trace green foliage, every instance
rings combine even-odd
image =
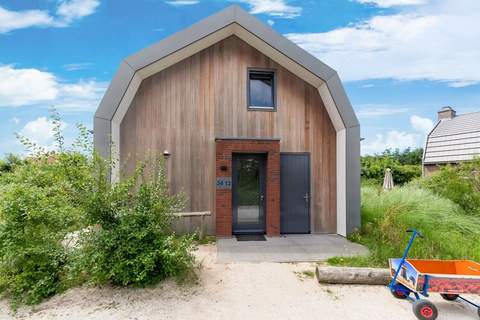
[[[23,161],[14,157],[8,158],[9,168],[0,173],[0,293],[10,298],[14,309],[18,303],[34,304],[71,286],[87,281],[94,284],[107,282],[119,285],[147,285],[170,276],[178,276],[192,268],[194,260],[191,252],[194,248],[192,236],[179,237],[171,230],[172,213],[182,210],[184,202],[182,195],[170,195],[167,188],[165,166],[161,161],[141,164],[133,176],[113,185],[108,182],[108,175],[115,162],[102,159],[93,152],[90,133],[82,126],[78,126],[80,135],[71,147],[66,148],[62,132],[62,122],[55,111],[52,116],[57,152],[50,152],[23,137],[18,137],[31,154]]]
[[[417,148],[412,150],[411,148],[407,148],[402,151],[398,149],[393,150],[389,149],[385,150],[383,153],[384,156],[388,156],[399,162],[400,164],[405,165],[420,165],[422,164],[423,152],[423,148]]]
[[[395,184],[403,185],[421,176],[421,162],[423,150],[420,148],[413,150],[407,149],[403,151],[395,150],[396,151],[387,150],[379,155],[373,155],[363,156],[361,159],[361,172],[362,180],[379,185],[383,183],[386,168],[391,168]]]
[[[193,240],[192,236],[178,237],[171,232],[172,213],[183,209],[184,201],[181,195],[169,195],[166,177],[165,167],[162,161],[158,161],[153,168],[149,168],[145,165],[141,165],[134,176],[116,184],[112,187],[108,185],[102,185],[102,192],[95,192],[88,213],[88,223],[99,227],[88,229],[82,235],[82,244],[79,254],[80,259],[79,264],[81,270],[88,270],[90,279],[96,283],[110,282],[117,285],[147,285],[170,276],[178,276],[191,269],[194,259],[191,253],[193,246]]]
[[[458,204],[467,213],[480,216],[480,159],[476,159],[473,161],[467,162],[463,162],[457,165],[448,165],[444,166],[437,172],[430,177],[422,181],[421,185],[437,194]]]
[[[410,253],[410,257],[426,259],[469,259],[480,260],[480,219],[466,215],[456,204],[429,191],[412,185],[397,187],[390,191],[380,191],[376,188],[368,187],[362,187],[362,230],[350,236],[350,240],[360,243],[368,247],[371,253],[368,257],[336,258],[329,260],[330,264],[342,265],[386,267],[388,263],[388,258],[401,257],[410,236],[404,232],[408,228],[417,228],[425,235],[425,239],[417,239]]]
[[[69,176],[78,176],[79,167],[71,166],[68,172],[64,169],[73,161],[85,162],[86,158],[78,154],[71,154],[60,157],[55,157],[50,153],[23,161],[21,164],[16,165],[15,169],[0,176],[0,291],[11,298],[13,306],[19,303],[34,304],[62,289],[62,276],[66,270],[67,258],[67,253],[62,245],[62,241],[67,233],[79,228],[81,224],[82,209],[76,204],[78,197],[75,186],[69,181]]]
[[[0,175],[3,173],[12,172],[15,167],[23,163],[22,159],[18,156],[10,153],[6,155],[5,159],[0,159]]]

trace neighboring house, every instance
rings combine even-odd
[[[438,113],[438,122],[427,137],[423,160],[423,173],[427,176],[439,169],[441,165],[450,164],[456,164],[463,161],[468,161],[476,157],[480,156],[480,112],[470,113],[460,115],[456,115],[455,110],[450,107],[444,107]]]
[[[173,192],[185,191],[188,201],[186,211],[212,211],[208,231],[223,237],[241,233],[260,233],[275,237],[281,233],[335,233],[346,235],[360,225],[360,131],[359,124],[339,78],[335,71],[290,41],[237,6],[232,6],[125,59],[113,79],[95,115],[94,124],[95,147],[103,157],[118,156],[123,167],[130,173],[137,162],[151,150],[166,154],[170,187]],[[119,165],[111,173],[112,182],[119,178]]]

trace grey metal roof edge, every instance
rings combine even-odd
[[[114,76],[97,109],[95,113],[95,118],[99,118],[104,119],[110,121],[115,113],[119,104],[127,89],[135,73],[131,66],[124,61],[122,61],[120,65],[118,70]]]
[[[137,71],[191,44],[235,22],[235,6],[231,6],[199,21],[190,26],[175,33],[162,40],[129,56],[125,59],[132,67],[136,71]]]
[[[235,22],[254,35],[287,57],[291,59],[321,79],[326,81],[336,73],[334,69],[333,69],[293,42],[277,31],[254,16],[250,14],[237,5],[232,5],[231,7],[235,12]]]
[[[232,5],[160,41],[155,44],[140,51],[130,56],[125,59],[132,67],[135,71],[141,69],[163,58],[168,55],[201,39],[233,23],[236,23],[283,54],[296,62],[323,80],[326,81],[335,74],[334,70],[275,30],[247,12],[237,5]]]
[[[360,124],[346,93],[345,90],[337,73],[335,72],[326,82],[327,86],[334,101],[337,109],[339,113],[346,128],[351,128],[360,126]]]
[[[334,70],[294,43],[273,29],[245,11],[237,5],[233,5],[196,23],[189,27],[170,36],[165,39],[126,58],[120,66],[104,96],[94,116],[106,119],[112,119],[125,92],[135,72],[229,25],[236,23],[269,45],[326,82],[332,95],[346,127],[358,126],[358,122],[338,76]]]

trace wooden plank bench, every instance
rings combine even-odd
[[[206,216],[211,216],[211,212],[209,211],[203,211],[201,212],[186,212],[174,213],[173,215],[178,218],[189,217],[201,217],[200,223],[199,238],[199,239],[203,239],[204,235],[205,219]]]

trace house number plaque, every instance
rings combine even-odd
[[[219,189],[231,189],[232,187],[232,181],[231,177],[218,177],[216,180],[216,188]]]

